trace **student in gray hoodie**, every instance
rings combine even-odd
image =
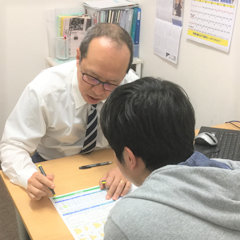
[[[124,240],[185,239],[215,239],[219,240],[240,239],[240,167],[237,162],[222,160],[211,160],[193,149],[195,120],[193,108],[184,90],[174,83],[148,77],[126,85],[120,86],[114,90],[104,105],[101,114],[101,125],[104,134],[115,153],[118,166],[124,176],[138,187],[134,192],[122,198],[111,211],[105,226],[105,240]]]

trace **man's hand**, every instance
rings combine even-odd
[[[131,186],[131,182],[130,182],[125,178],[123,176],[118,167],[116,167],[111,169],[105,174],[103,176],[99,181],[100,189],[108,188],[109,189],[107,193],[106,198],[108,200],[112,198],[113,200],[117,200],[119,197],[119,196],[123,196],[127,194]],[[103,179],[104,180],[107,182],[104,184],[102,184]]]
[[[38,172],[35,172],[28,180],[27,192],[28,192],[29,197],[33,200],[40,200],[44,195],[45,197],[48,193],[52,193],[51,192],[49,188],[54,189],[55,187],[54,182],[53,184],[54,176],[53,174],[49,174],[46,176]]]

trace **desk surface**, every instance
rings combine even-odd
[[[1,170],[0,174],[11,196],[16,207],[31,238],[35,240],[54,240],[65,239],[63,240],[73,239],[73,237],[48,197],[45,197],[39,201],[31,201],[26,192],[26,190],[11,183],[6,175],[5,176]],[[109,149],[104,149],[106,150],[97,151],[87,155],[78,155],[70,157],[53,160],[41,163],[46,173],[55,173],[55,181],[56,187],[55,189],[56,195],[59,195],[99,185],[99,181],[103,174],[107,172],[111,168],[115,166],[115,163],[109,165],[83,170],[79,170],[79,166],[94,163],[114,160],[113,150]]]
[[[222,124],[214,126],[212,127],[221,128],[232,130],[240,130],[240,129],[236,127],[229,123],[224,123],[226,124]],[[199,131],[199,129],[195,130],[195,135],[197,135]],[[235,123],[236,125],[240,127],[240,123]]]
[[[11,183],[1,170],[0,174],[9,192],[18,211],[31,238],[35,240],[45,239],[43,240],[73,239],[72,235],[50,201],[47,197],[35,202],[30,200],[25,190]],[[106,161],[112,161],[114,157],[112,149],[104,149],[106,150],[97,151],[87,155],[78,155],[70,157],[53,160],[41,163],[46,173],[55,173],[55,181],[56,186],[55,191],[57,195],[59,195],[98,185],[99,181],[103,174],[116,165],[114,163],[110,165],[83,170],[79,170],[79,166],[94,163]],[[240,130],[230,124],[221,124],[214,127],[238,130]],[[199,132],[196,129],[196,134]]]

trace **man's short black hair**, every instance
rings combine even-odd
[[[136,157],[141,157],[144,162],[147,169],[151,171],[169,164],[175,164],[184,161],[192,155],[194,151],[193,146],[193,142],[195,134],[195,119],[194,110],[185,91],[179,86],[171,82],[150,77],[145,77],[134,82],[117,87],[108,98],[103,107],[101,113],[101,126],[104,134],[110,145],[115,152],[118,159],[122,164],[124,163],[123,156],[124,147],[128,147]]]

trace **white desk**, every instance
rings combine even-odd
[[[75,58],[70,58],[67,60],[62,60],[54,59],[50,57],[46,57],[46,66],[47,68],[55,66],[60,64],[65,63],[72,60],[75,60]],[[141,79],[142,73],[141,75],[143,61],[139,58],[133,58],[133,62],[132,65],[136,65],[133,68],[135,67],[135,71],[139,78],[140,77]]]

